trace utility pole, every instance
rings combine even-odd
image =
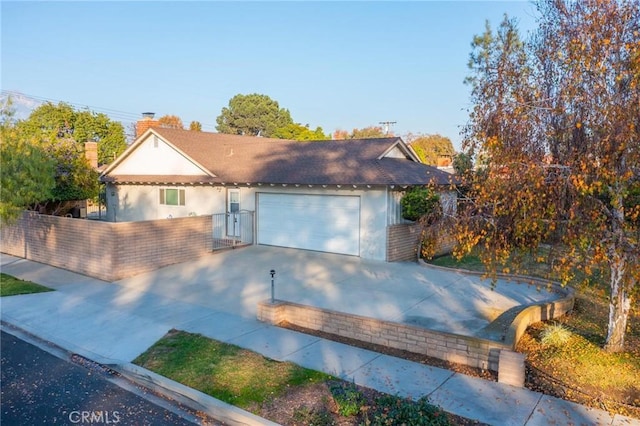
[[[390,125],[396,124],[396,121],[381,121],[383,122],[379,122],[379,124],[384,125],[385,133],[385,135],[388,135],[390,127]]]

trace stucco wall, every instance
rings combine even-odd
[[[359,196],[361,208],[360,219],[360,257],[378,260],[386,260],[387,254],[386,249],[387,233],[386,229],[387,213],[387,196],[384,188],[360,189],[346,188],[288,187],[264,185],[260,186],[197,186],[175,187],[185,189],[185,206],[159,206],[158,185],[107,185],[107,220],[118,222],[165,219],[170,215],[174,218],[183,217],[191,214],[200,215],[221,213],[227,211],[227,190],[237,188],[240,192],[240,210],[257,211],[257,193],[278,193],[324,195],[340,195]]]
[[[206,172],[201,169],[174,148],[165,142],[159,137],[153,134],[149,134],[144,140],[140,141],[134,149],[130,148],[129,152],[125,153],[126,157],[110,173],[114,175],[137,175],[141,174],[152,175],[206,175]]]
[[[164,185],[160,186],[150,185],[121,185],[117,186],[109,184],[106,191],[107,207],[107,220],[111,222],[125,222],[151,220],[192,216],[208,215],[226,212],[226,189],[221,187],[201,186],[174,186]],[[176,188],[185,190],[185,206],[179,206],[159,205],[159,188]]]
[[[181,262],[210,253],[212,248],[212,221],[211,216],[190,217],[167,220],[115,223],[25,213],[15,225],[3,226],[0,230],[1,252],[66,269],[108,281],[113,281],[147,271],[151,271],[170,264]]]

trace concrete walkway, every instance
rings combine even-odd
[[[493,425],[601,424],[606,425],[640,425],[640,420],[607,413],[524,389],[479,379],[267,325],[255,320],[257,302],[269,298],[270,269],[276,269],[276,296],[281,299],[403,322],[417,321],[431,328],[473,335],[509,307],[555,297],[552,293],[528,285],[500,282],[495,292],[479,278],[445,271],[432,271],[413,264],[393,264],[365,261],[358,258],[267,247],[257,246],[219,253],[113,283],[108,283],[48,266],[5,255],[0,256],[2,272],[55,288],[55,292],[0,298],[1,321],[105,364],[128,364],[172,328],[193,332],[253,350],[273,359],[291,361],[306,367],[326,372],[384,392],[417,398],[426,395],[446,411]]]

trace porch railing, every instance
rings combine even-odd
[[[213,227],[213,250],[234,247],[244,245],[250,245],[254,243],[254,212],[243,210],[238,212],[231,212],[215,214],[212,215]]]

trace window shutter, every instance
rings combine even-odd
[[[161,204],[165,204],[165,191],[162,187],[160,190],[159,188],[159,203]]]
[[[185,191],[184,189],[180,189],[179,192],[179,205],[184,206],[185,204]]]

